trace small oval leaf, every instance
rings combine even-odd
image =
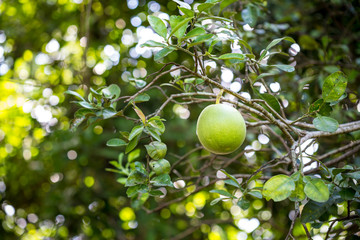
[[[311,180],[307,182],[305,186],[304,191],[306,195],[307,196],[314,201],[319,202],[326,202],[329,198],[329,189],[321,179],[311,179]]]
[[[289,41],[293,43],[295,43],[295,40],[293,38],[289,37],[285,37],[281,38],[275,39],[266,47],[266,50],[268,50],[273,47],[279,43],[284,40]]]
[[[234,198],[234,196],[228,192],[224,190],[214,189],[209,191],[211,192],[209,193],[217,193],[224,196],[231,198]]]
[[[246,9],[242,10],[241,15],[245,23],[249,24],[252,27],[254,27],[256,24],[258,16],[257,12],[257,8],[256,7],[252,5],[248,5],[248,7]]]
[[[167,35],[167,29],[163,21],[159,18],[155,16],[151,15],[149,16],[148,17],[148,21],[150,25],[154,30],[157,33],[165,39],[166,39]]]
[[[338,71],[338,72],[333,73],[327,77],[324,81],[323,88],[322,96],[325,102],[333,102],[338,100],[345,92],[347,84],[347,79],[346,75],[342,72]]]
[[[271,178],[264,184],[263,191],[263,196],[264,196],[268,199],[272,199],[276,202],[284,200],[290,196],[292,191],[295,190],[295,184],[292,178],[288,176],[280,174],[275,176]]]
[[[148,41],[142,44],[141,47],[166,47],[166,45],[162,43],[154,41],[155,40],[148,40]]]
[[[169,175],[167,174],[161,174],[163,175],[156,176],[150,180],[150,182],[153,186],[157,186],[159,187],[164,186],[173,187],[173,184]]]
[[[169,37],[170,37],[173,35],[177,37],[179,39],[183,37],[185,33],[189,22],[191,18],[188,18],[184,19],[183,17],[179,16],[172,15],[170,18],[170,22],[171,30]]]
[[[291,72],[295,71],[295,68],[293,66],[289,65],[286,65],[280,64],[278,65],[271,65],[278,68],[279,68],[279,69],[284,71],[287,72]]]
[[[131,131],[129,135],[129,139],[130,141],[136,137],[137,136],[141,134],[144,128],[144,126],[142,125],[138,125],[134,127]]]
[[[158,61],[166,56],[175,50],[175,48],[171,47],[168,47],[164,48],[155,54],[154,59],[156,61]]]
[[[156,174],[157,175],[165,174],[169,174],[171,169],[171,166],[169,162],[165,159],[161,159],[157,161],[150,161],[149,165]]]
[[[101,91],[105,98],[110,98],[108,99],[117,98],[120,96],[121,91],[118,85],[114,84],[111,84],[111,85],[101,90]]]
[[[147,145],[145,145],[147,152],[152,159],[157,160],[163,159],[165,156],[167,151],[167,147],[166,144],[163,143],[158,141],[154,141]]]
[[[203,28],[199,27],[192,29],[191,31],[186,34],[185,38],[189,38],[197,36],[203,34],[207,33],[206,32]]]
[[[321,131],[334,132],[338,129],[339,125],[339,124],[336,120],[332,118],[319,115],[313,121],[315,128]]]
[[[106,144],[107,146],[114,147],[124,146],[128,144],[124,141],[124,140],[116,138],[115,138],[108,140]]]
[[[221,55],[218,59],[225,60],[231,59],[244,60],[245,58],[243,54],[237,53],[229,53]]]

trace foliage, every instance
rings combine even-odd
[[[286,1],[280,2],[219,0],[127,1],[24,0],[0,2],[0,145],[0,199],[2,203],[0,235],[5,239],[42,239],[48,237],[56,239],[188,239],[297,239],[355,237],[359,234],[360,175],[359,68],[360,59],[358,6],[355,1]],[[221,156],[209,153],[200,145],[195,133],[196,122],[201,110],[218,100],[238,108],[246,120],[247,134],[244,145],[232,154]]]

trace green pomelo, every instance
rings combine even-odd
[[[242,116],[239,111],[232,107],[228,105],[222,104],[213,104],[206,107],[201,113],[198,118],[196,132],[200,142],[205,149],[215,154],[223,155],[228,154],[233,152],[241,146],[245,139],[246,133],[246,127],[245,122]]]

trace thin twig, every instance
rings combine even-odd
[[[313,240],[312,239],[310,232],[308,230],[306,225],[304,224],[306,223],[302,223],[302,225],[306,233],[306,237],[307,236],[309,240]]]
[[[288,240],[291,236],[292,238],[292,231],[295,225],[296,220],[299,214],[299,211],[297,210],[295,210],[295,214],[290,227],[287,235],[285,239],[286,240]]]

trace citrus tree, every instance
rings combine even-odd
[[[357,205],[359,170],[350,163],[337,167],[338,163],[359,150],[356,139],[341,140],[345,134],[355,132],[360,129],[360,122],[355,118],[339,119],[331,112],[342,111],[337,107],[347,95],[348,76],[340,69],[321,79],[319,92],[313,100],[296,106],[288,106],[287,95],[278,90],[286,83],[275,82],[283,75],[287,76],[286,81],[295,81],[285,73],[294,72],[297,65],[289,63],[299,50],[294,39],[287,36],[277,38],[263,45],[260,53],[252,48],[249,35],[239,25],[235,12],[223,13],[224,8],[236,1],[207,0],[203,3],[191,5],[177,0],[180,15],[170,15],[168,22],[152,14],[147,17],[150,26],[160,37],[158,41],[149,40],[140,46],[157,49],[153,60],[164,64],[161,69],[142,78],[129,78],[138,90],[130,96],[121,96],[120,86],[114,85],[91,90],[86,100],[73,90],[66,92],[79,98],[78,104],[83,107],[75,113],[74,128],[84,121],[90,123],[102,119],[121,117],[134,122],[132,129],[117,129],[119,135],[107,141],[107,147],[124,147],[124,153],[120,153],[118,161],[110,161],[114,168],[108,169],[119,174],[118,181],[127,187],[127,196],[133,199],[133,207],[141,207],[148,212],[158,211],[172,203],[183,199],[206,188],[214,188],[209,191],[217,197],[209,205],[229,200],[244,210],[248,209],[252,199],[257,198],[280,202],[288,199],[293,202],[292,224],[285,239],[291,238],[295,222],[299,219],[309,240],[311,236],[309,229],[318,228],[325,222],[330,222],[327,235],[331,234],[333,224],[339,221],[350,221],[359,217],[355,210]],[[189,153],[175,158],[171,163],[165,159],[168,153],[166,143],[160,137],[165,132],[166,108],[174,104],[179,108],[180,117],[187,118],[193,107],[203,108],[204,103],[215,102],[215,97],[238,108],[245,117],[251,141],[251,135],[269,137],[270,145],[266,157],[255,153],[264,151],[260,141],[252,139],[252,144],[231,156],[220,157],[216,153],[228,153],[219,134],[234,131],[237,124],[230,122],[237,117],[222,118],[219,123],[214,116],[227,114],[218,109],[207,118],[201,131],[210,133],[203,137],[202,143],[212,141],[219,143],[211,155],[199,145],[190,152],[203,160],[198,167],[191,166]],[[250,29],[255,26],[262,4],[254,3],[248,5],[240,12],[244,27]],[[183,189],[183,195],[170,201],[162,201],[156,208],[146,202],[152,197],[164,197],[180,191],[174,189]],[[248,168],[241,171],[225,171],[233,162],[240,161],[246,153]],[[191,57],[189,61],[172,62],[166,57],[175,52],[183,52]],[[346,207],[346,214],[330,220],[333,206],[343,203]],[[342,145],[334,149],[328,148],[322,140],[330,137],[338,138]],[[158,91],[163,100],[152,101],[147,91]],[[145,101],[153,105],[153,110],[145,113],[140,108]],[[289,47],[290,41],[290,55],[281,49]],[[218,133],[211,133],[213,128],[222,128]],[[336,157],[331,157],[342,151],[346,153]],[[215,185],[221,178],[224,184]],[[185,162],[191,168],[181,167]],[[234,133],[224,137],[232,139]],[[311,227],[307,228],[306,223],[312,223]],[[227,94],[220,97],[222,91]],[[133,110],[137,116],[132,116]],[[273,138],[278,140],[276,145]]]
[[[33,222],[32,227],[18,229],[22,221],[32,222],[26,212],[10,218],[4,202],[4,229],[30,239],[34,233],[65,238],[78,234],[95,239],[99,236],[110,239],[187,239],[335,239],[359,236],[360,159],[359,84],[359,48],[355,42],[359,33],[353,31],[345,16],[334,23],[344,27],[343,38],[336,38],[331,31],[320,25],[312,32],[307,28],[317,17],[301,11],[300,18],[288,19],[283,10],[287,8],[296,13],[306,6],[323,16],[316,3],[288,4],[278,7],[264,1],[209,0],[200,2],[174,0],[169,2],[126,1],[124,8],[134,9],[138,6],[147,9],[131,17],[131,23],[138,31],[136,37],[130,29],[125,29],[126,21],[119,14],[115,2],[107,5],[98,1],[92,1],[67,4],[65,17],[69,17],[71,12],[79,11],[84,20],[82,37],[72,33],[78,29],[67,27],[65,38],[75,37],[62,47],[70,50],[58,55],[59,43],[50,39],[44,49],[50,54],[56,47],[52,62],[42,55],[36,59],[53,68],[37,67],[32,85],[49,75],[48,89],[54,89],[61,97],[63,108],[56,109],[59,116],[67,115],[73,119],[59,117],[62,124],[58,131],[49,130],[53,125],[39,117],[23,119],[42,124],[34,130],[33,137],[37,142],[26,145],[31,154],[38,145],[41,150],[35,154],[47,159],[42,165],[48,166],[51,183],[61,182],[64,175],[69,176],[61,187],[41,186],[54,202],[49,202],[38,192],[41,203],[50,212],[39,214],[43,220],[56,216],[56,224]],[[31,66],[32,52],[21,52],[22,59],[4,77],[13,81],[16,76],[22,79],[21,66]],[[121,41],[119,45],[104,44],[91,28],[95,24],[103,24],[111,42]],[[340,6],[344,14],[347,10],[359,27],[356,7],[340,2],[330,6]],[[111,219],[111,209],[116,209],[122,223],[121,228],[106,219]],[[4,176],[15,179],[20,173],[4,168]],[[69,164],[59,161],[61,155],[79,162]],[[151,230],[146,227],[150,219],[156,219]],[[78,178],[82,184],[93,191],[81,190]],[[10,189],[9,195],[17,193],[16,188]],[[6,7],[10,17],[12,5]],[[32,185],[44,181],[39,177]],[[62,202],[58,210],[54,210],[58,202]],[[71,228],[71,222],[81,221]],[[39,88],[45,98],[44,87]],[[4,130],[8,136],[11,127]],[[34,100],[42,96],[31,95]],[[31,211],[42,211],[30,207]],[[93,216],[100,212],[100,217]]]

